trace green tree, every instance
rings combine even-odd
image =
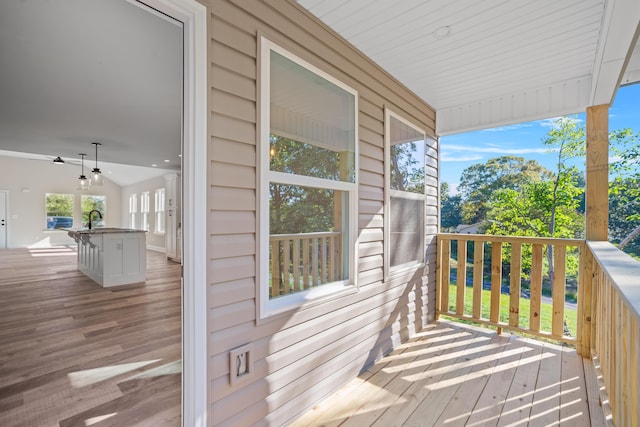
[[[462,199],[461,195],[449,195],[449,184],[444,181],[441,185],[440,197],[441,207],[441,228],[445,231],[451,232],[455,230],[455,227],[462,223]]]
[[[47,194],[46,199],[46,212],[47,216],[73,216],[73,196],[68,194]]]
[[[334,231],[334,208],[336,195],[334,191],[325,189],[277,183],[270,183],[270,234],[285,234],[327,231]],[[349,162],[342,158],[340,153],[278,136],[271,135],[271,152],[270,169],[274,171],[304,175],[336,180],[347,177],[353,172],[343,165]]]
[[[94,216],[95,224],[104,223],[105,216],[106,212],[106,197],[102,195],[83,195],[81,198],[81,202],[82,222],[84,226],[88,225],[89,219],[89,213],[93,210],[98,210],[102,215],[102,219],[96,218]]]
[[[490,159],[485,163],[476,164],[467,168],[462,172],[460,184],[458,188],[464,201],[462,207],[462,218],[465,223],[483,222],[487,217],[487,202],[493,193],[501,189],[509,189],[522,192],[524,186],[532,182],[539,182],[550,177],[552,173],[534,160],[527,160],[521,157],[511,156],[503,156]]]

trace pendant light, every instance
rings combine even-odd
[[[98,147],[102,144],[98,142],[92,142],[93,145],[95,145],[96,161],[96,165],[94,169],[93,169],[91,173],[92,173],[91,183],[92,185],[101,186],[103,185],[103,176],[100,169],[98,167]]]
[[[89,187],[90,182],[88,178],[84,175],[84,157],[87,155],[83,153],[80,153],[81,159],[82,157],[81,164],[82,164],[81,169],[81,174],[78,179],[78,190],[87,190]]]
[[[65,164],[64,160],[59,156],[58,156],[53,160],[53,164],[56,165],[61,165]]]

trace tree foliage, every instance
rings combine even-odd
[[[270,183],[270,234],[283,234],[334,231],[334,209],[335,191],[325,189],[277,183]],[[271,140],[271,151],[270,170],[335,180],[341,179],[340,162],[340,153],[278,136],[272,135]]]
[[[513,156],[503,156],[490,159],[485,163],[475,164],[465,169],[462,174],[460,184],[458,188],[463,199],[462,212],[463,221],[470,224],[484,221],[487,217],[487,202],[493,193],[502,189],[507,189],[522,192],[525,186],[532,182],[539,182],[551,176],[551,172],[534,160],[527,160],[521,157]]]
[[[441,207],[441,227],[444,231],[453,232],[456,226],[462,223],[462,197],[460,194],[454,195],[449,195],[449,187],[448,183],[444,182],[441,185],[440,197]]]

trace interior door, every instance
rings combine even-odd
[[[8,191],[0,191],[0,248],[7,248],[7,207]]]

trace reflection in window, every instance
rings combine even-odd
[[[424,258],[425,186],[425,133],[408,124],[388,111],[386,125],[388,126],[387,145],[389,151],[388,166],[387,172],[389,177],[388,236],[387,258],[390,268],[414,264],[422,262]]]
[[[266,311],[272,313],[300,303],[305,299],[333,292],[353,283],[355,266],[354,255],[356,219],[354,201],[357,188],[356,159],[356,121],[357,93],[326,74],[262,38],[262,76],[270,78],[263,82],[263,107],[267,112],[269,128],[261,136],[261,159],[265,168],[262,175],[262,202],[263,215],[261,219],[265,233],[262,237],[262,250],[269,260],[262,270],[263,283],[268,284],[268,290],[262,288],[262,295],[272,302],[266,305]],[[299,297],[285,298],[296,293]]]
[[[70,194],[65,194],[47,193],[45,196],[45,202],[46,210],[45,214],[46,220],[46,228],[50,229],[69,228],[73,227],[73,212],[74,196]]]

